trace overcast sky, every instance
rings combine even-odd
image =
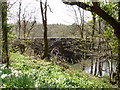
[[[49,8],[48,10],[48,14],[47,12],[48,20],[48,24],[54,24],[52,23],[57,24],[55,23],[61,24],[59,23],[64,24],[71,24],[75,23],[75,15],[72,8],[70,8],[70,6],[63,4],[64,3],[60,0],[48,0],[48,4],[50,7],[52,12],[50,12]],[[27,9],[25,11],[28,18],[31,14],[31,12],[33,12],[35,13],[32,13],[33,19],[35,15],[35,19],[36,18],[38,22],[42,23],[41,20],[40,9],[39,2],[35,0],[21,0],[22,2],[22,8],[23,8],[22,12],[27,5]],[[10,13],[9,16],[11,17],[9,22],[15,22],[17,18],[17,13],[19,9],[18,10],[19,6],[18,8],[19,4],[17,3],[10,9]],[[85,12],[85,22],[86,21],[91,19],[90,16],[90,12],[86,12],[88,13]],[[9,0],[11,4],[15,2],[17,0]],[[74,6],[74,8],[77,8],[77,6]],[[81,10],[83,13],[82,9]],[[78,16],[79,18],[79,13]],[[13,19],[14,17],[14,21]]]

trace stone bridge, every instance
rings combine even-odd
[[[50,57],[55,56],[57,56],[61,57],[61,58],[66,60],[67,62],[74,63],[82,59],[82,58],[86,59],[84,58],[90,58],[90,56],[88,54],[87,49],[88,51],[91,47],[90,41],[89,40],[85,41],[80,39],[81,38],[48,38],[49,52]],[[25,39],[17,40],[17,39],[12,42],[12,46],[15,52],[16,51],[20,51],[22,55],[25,51],[27,47],[28,49],[28,47],[32,49],[33,50],[35,55],[40,55],[42,54],[44,50],[43,49],[43,38],[36,38],[32,39]]]

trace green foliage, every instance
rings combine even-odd
[[[12,74],[8,75],[4,78],[2,79],[3,87],[14,88],[30,88],[34,87],[34,79],[33,81],[32,76],[28,75],[23,73],[24,74]],[[4,75],[4,74],[3,73],[3,75]],[[4,83],[5,83],[5,84],[4,85]]]
[[[17,36],[16,35],[13,31],[14,25],[10,24],[7,24],[8,35],[8,39],[15,39]]]
[[[108,14],[116,19],[117,19],[118,15],[118,7],[117,9],[118,5],[117,7],[117,2],[108,2],[104,3],[101,3],[101,5],[102,9],[106,11],[107,14],[108,12]]]
[[[13,88],[47,88],[94,88],[100,87],[99,88],[105,87],[106,88],[111,87],[110,84],[106,83],[105,84],[102,80],[98,80],[100,79],[94,77],[94,80],[93,78],[91,79],[86,75],[81,72],[77,72],[73,70],[66,70],[62,67],[60,67],[52,63],[43,61],[41,60],[42,61],[31,60],[27,57],[23,56],[18,53],[15,53],[11,54],[10,60],[12,63],[11,62],[11,67],[8,69],[4,68],[6,67],[1,67],[2,74],[0,78],[2,79],[2,87]]]
[[[114,29],[112,29],[109,25],[108,27],[104,27],[105,33],[104,31],[104,36],[107,40],[109,43],[109,44],[113,51],[113,53],[117,54],[118,52],[118,50],[116,49],[118,46],[117,38],[114,34],[113,31],[114,33]]]

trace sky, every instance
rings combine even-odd
[[[48,7],[47,19],[48,17],[48,24],[72,24],[76,22],[76,19],[75,14],[72,7],[68,5],[66,5],[60,0],[48,0],[48,4],[50,8],[50,10]],[[21,0],[22,2],[22,8],[23,8],[22,12],[25,11],[27,18],[28,16],[28,19],[30,15],[31,17],[31,12],[35,12],[33,13],[32,14],[33,17],[31,18],[34,19],[34,16],[36,18],[37,22],[42,23],[41,15],[40,13],[40,9],[39,2],[35,0]],[[10,7],[9,20],[10,24],[11,22],[15,22],[18,18],[17,15],[19,8],[18,6],[20,5],[17,3],[15,3],[12,7],[11,9]],[[85,12],[85,21],[91,20],[91,16],[90,12]],[[14,3],[17,0],[8,0],[10,1],[10,5]],[[77,12],[79,20],[80,20],[79,13]],[[74,6],[75,9],[77,9],[77,6]],[[24,9],[26,7],[28,8],[25,10]],[[82,8],[81,11],[83,12]],[[44,3],[44,0],[43,1]]]

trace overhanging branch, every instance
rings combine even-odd
[[[88,4],[81,2],[79,2],[75,0],[74,1],[72,0],[73,1],[69,0],[62,0],[63,3],[69,5],[78,5],[76,6],[80,7],[85,10],[90,11],[91,11],[92,7],[93,6],[89,6]]]

